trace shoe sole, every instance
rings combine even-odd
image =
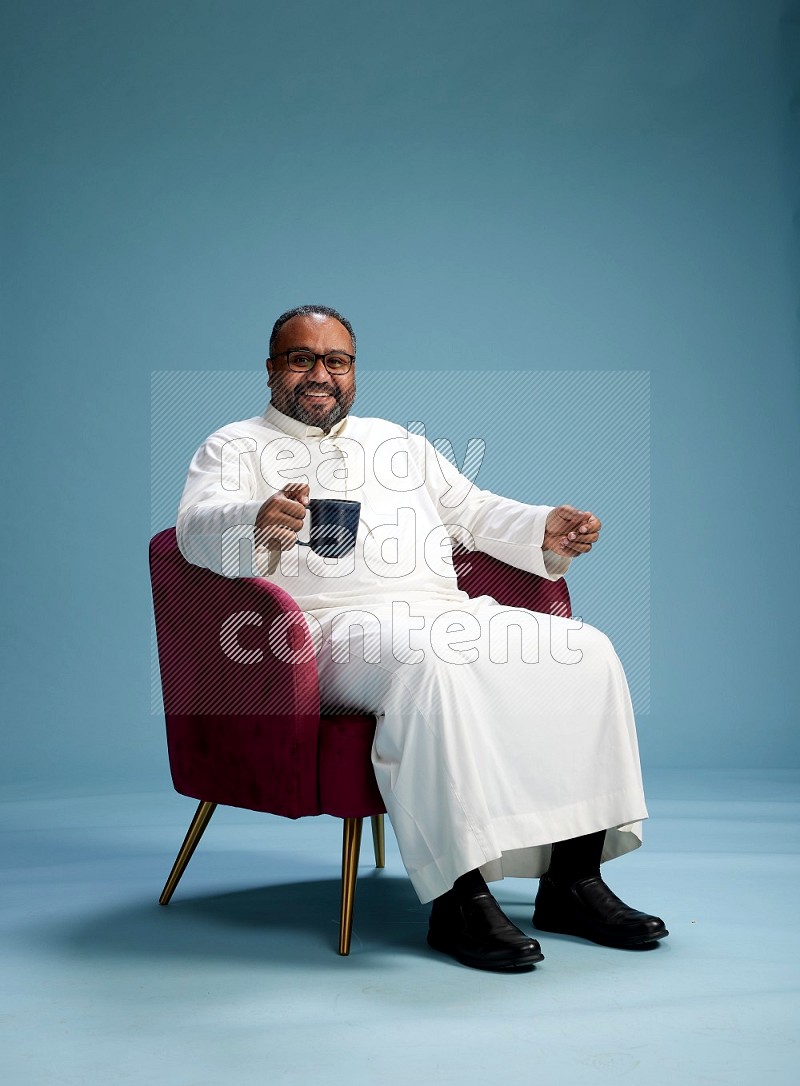
[[[541,952],[527,956],[518,960],[505,963],[488,961],[483,959],[474,959],[457,951],[444,942],[440,943],[428,933],[427,941],[429,946],[436,951],[447,955],[453,958],[463,965],[487,971],[506,973],[529,972],[539,963],[544,960],[544,956]]]
[[[576,927],[572,928],[567,925],[544,921],[534,917],[532,921],[533,925],[537,930],[551,933],[575,936],[600,945],[618,949],[632,949],[651,946],[669,935],[669,931],[665,927],[646,936],[632,937],[625,939],[616,939],[588,933]]]

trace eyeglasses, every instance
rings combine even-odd
[[[327,372],[332,375],[343,375],[349,372],[355,360],[355,356],[339,351],[322,354],[316,354],[310,350],[300,349],[294,349],[282,352],[273,357],[286,357],[288,369],[295,372],[308,373],[314,369],[317,359],[321,359]]]

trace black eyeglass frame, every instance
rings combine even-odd
[[[282,352],[278,352],[275,356],[271,356],[272,360],[286,356],[287,366],[292,372],[305,373],[311,372],[315,367],[317,360],[321,360],[326,371],[333,376],[342,376],[350,373],[356,360],[356,356],[343,351],[333,351],[322,354],[317,354],[309,349],[301,348],[292,348]],[[303,354],[309,356],[313,355],[314,361],[311,367],[297,369],[292,367],[289,361],[289,354]],[[334,372],[330,370],[327,360],[331,356],[344,357],[350,361],[347,369]]]

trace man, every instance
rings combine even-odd
[[[639,846],[640,821],[646,817],[631,704],[621,665],[605,635],[562,618],[502,607],[487,596],[471,599],[458,589],[451,554],[451,540],[551,580],[562,576],[573,559],[590,551],[602,527],[596,516],[570,507],[531,506],[477,489],[421,436],[383,420],[350,416],[355,396],[355,336],[348,320],[327,306],[304,306],[284,313],[274,324],[267,364],[272,400],[263,416],[226,426],[208,439],[192,460],[177,522],[178,543],[187,560],[228,576],[264,575],[288,590],[304,611],[316,645],[324,711],[366,710],[378,717],[372,763],[406,868],[421,901],[432,901],[428,943],[469,966],[500,971],[528,970],[543,958],[538,942],[505,918],[485,881],[509,875],[540,876],[533,926],[623,948],[649,946],[668,934],[662,920],[624,905],[600,878],[600,863]],[[360,518],[355,550],[333,559],[298,545],[310,497],[360,501]],[[251,543],[246,569],[239,562],[243,537]]]

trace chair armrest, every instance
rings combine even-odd
[[[178,549],[173,528],[151,540],[150,556],[156,626],[171,766],[176,789],[197,798],[294,816],[318,812],[317,755],[320,707],[316,660],[308,627],[295,601],[283,589],[259,578],[229,579],[187,563]]]
[[[514,568],[482,552],[466,550],[460,547],[454,549],[454,562],[457,574],[459,588],[472,597],[487,595],[504,605],[525,608],[541,613],[571,617],[571,601],[564,577],[551,581],[532,573]]]

